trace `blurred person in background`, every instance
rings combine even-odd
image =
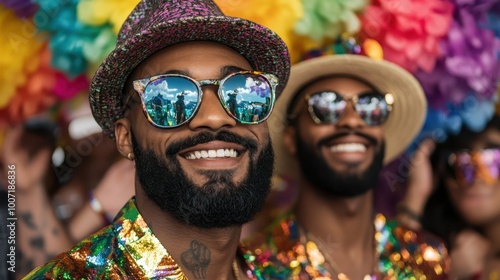
[[[444,240],[450,249],[452,279],[500,279],[500,115],[496,114],[487,124],[483,130],[476,132],[465,126],[459,134],[450,136],[444,143],[436,144],[430,139],[422,142],[412,165],[407,193],[405,197],[398,206],[398,218],[401,222],[414,229],[424,228],[434,233]]]
[[[37,266],[45,263],[56,255],[68,249],[78,241],[110,222],[133,193],[134,165],[128,160],[118,160],[117,152],[113,142],[108,139],[88,121],[88,115],[95,124],[88,109],[87,113],[69,118],[69,130],[65,147],[58,148],[62,154],[56,154],[57,126],[45,118],[32,118],[24,124],[9,130],[3,143],[2,164],[4,170],[10,165],[15,165],[16,170],[17,230],[18,250],[19,254],[17,276],[23,276]],[[116,188],[117,183],[121,185],[121,189]],[[87,126],[82,120],[87,119]]]
[[[297,202],[292,209],[271,223],[268,231],[249,240],[249,247],[257,256],[258,264],[267,279],[413,279],[447,279],[448,259],[446,248],[442,242],[425,232],[413,231],[374,211],[373,193],[383,165],[404,151],[421,128],[425,116],[426,104],[424,93],[417,80],[409,73],[395,64],[361,55],[326,55],[299,62],[292,67],[290,80],[281,99],[277,101],[275,114],[271,116],[270,123],[277,159],[277,171],[279,175],[295,179],[300,186]]]

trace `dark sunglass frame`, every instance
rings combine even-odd
[[[164,129],[175,128],[184,125],[194,118],[201,104],[203,97],[203,92],[202,87],[208,85],[218,86],[217,93],[218,99],[228,115],[241,124],[258,124],[263,122],[268,119],[275,105],[276,93],[276,88],[279,83],[277,76],[273,74],[256,71],[240,71],[232,73],[221,79],[216,79],[196,80],[188,76],[177,74],[166,74],[158,75],[133,81],[133,87],[141,99],[143,113],[146,117],[149,123],[156,127]],[[198,94],[198,101],[195,108],[193,110],[192,114],[183,121],[175,125],[167,126],[160,125],[154,122],[147,111],[145,97],[145,91],[148,85],[155,80],[168,77],[177,77],[185,79],[191,82],[196,86]],[[245,121],[241,120],[232,114],[224,98],[224,94],[222,90],[224,83],[237,75],[257,75],[255,76],[263,77],[270,86],[270,103],[266,116],[256,121]]]
[[[384,94],[376,91],[372,91],[364,92],[358,95],[352,96],[345,96],[335,91],[324,90],[324,91],[309,93],[305,95],[305,99],[309,113],[311,117],[316,124],[334,124],[338,122],[342,118],[345,113],[345,109],[340,115],[337,120],[328,122],[329,121],[323,121],[318,117],[314,111],[313,105],[309,102],[313,96],[325,93],[333,93],[335,94],[347,103],[352,103],[355,110],[358,115],[367,125],[372,126],[380,125],[384,123],[393,109],[394,103],[394,96],[390,93],[386,93]],[[368,95],[380,95],[382,100],[384,100],[387,106],[387,116],[380,123],[374,124],[367,123],[359,114],[359,113],[356,109],[356,105],[358,104],[360,97],[366,96]]]

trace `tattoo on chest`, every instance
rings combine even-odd
[[[194,275],[195,279],[206,279],[206,270],[210,262],[211,254],[210,250],[203,244],[195,240],[192,240],[189,249],[182,253],[181,260],[184,266]]]

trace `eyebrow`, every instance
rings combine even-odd
[[[225,66],[220,70],[220,74],[221,78],[225,77],[230,74],[237,72],[243,71],[247,71],[245,69],[235,66]],[[175,74],[184,75],[190,77],[192,77],[192,74],[189,72],[191,71],[179,70],[170,70],[163,73],[161,74]]]

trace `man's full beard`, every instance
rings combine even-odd
[[[222,228],[234,226],[240,226],[252,220],[255,215],[263,206],[270,189],[274,166],[274,154],[270,139],[258,154],[258,145],[255,140],[242,137],[227,131],[216,133],[203,132],[184,141],[171,144],[167,149],[165,157],[161,157],[151,150],[141,148],[133,136],[133,149],[135,154],[137,175],[143,189],[147,197],[168,213],[181,222],[201,228]],[[183,170],[177,158],[177,153],[183,149],[199,144],[215,140],[236,143],[245,147],[250,159],[248,171],[245,177],[241,183],[236,184],[233,178],[234,172],[229,170],[209,170],[203,172],[206,182],[201,186],[195,184]]]
[[[363,172],[357,174],[349,172],[339,172],[331,168],[321,154],[317,153],[315,148],[308,146],[297,133],[296,137],[298,161],[305,179],[310,182],[314,189],[322,195],[330,197],[354,197],[365,193],[375,187],[378,181],[379,175],[383,167],[383,162],[385,151],[385,143],[382,143],[379,151],[375,154],[371,165]],[[369,139],[372,144],[376,144],[376,140],[369,136],[356,132],[355,134]],[[328,142],[332,138],[321,141],[319,145]]]

